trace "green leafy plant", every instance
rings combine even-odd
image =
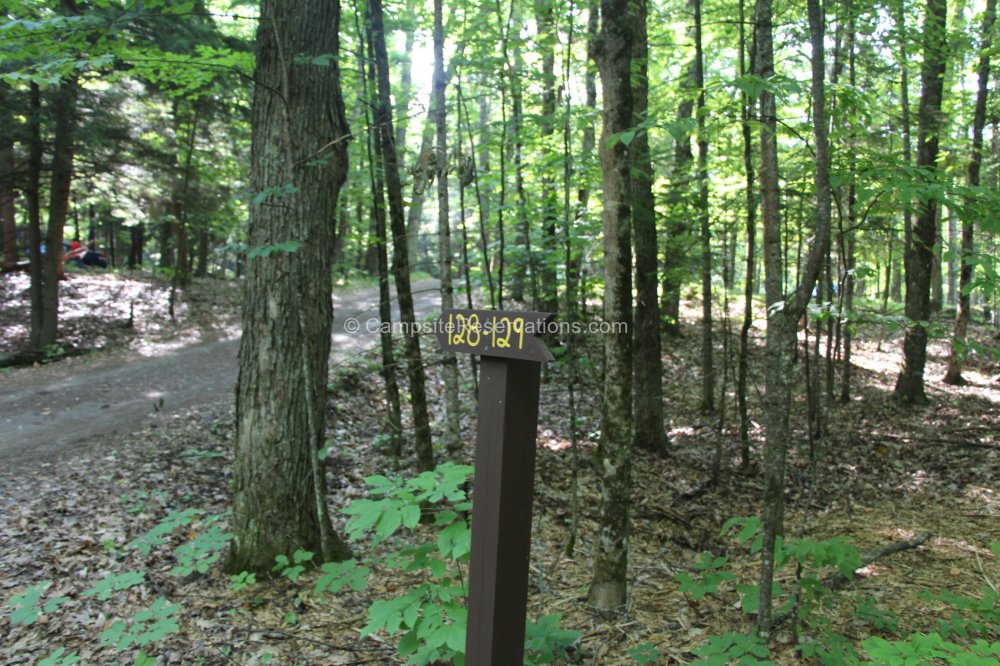
[[[81,661],[81,659],[76,652],[66,653],[66,648],[58,648],[52,654],[38,662],[38,666],[70,666]]]
[[[141,648],[161,640],[179,629],[179,622],[176,616],[181,609],[181,605],[169,603],[165,598],[159,598],[147,609],[136,613],[129,621],[117,620],[106,630],[101,635],[101,645],[112,646],[118,650],[124,650],[134,646]]]
[[[686,573],[679,573],[676,577],[681,584],[680,591],[690,593],[692,600],[699,600],[707,594],[717,592],[720,585],[727,581],[735,580],[736,576],[730,572],[720,570],[726,565],[727,557],[713,557],[711,553],[703,552],[698,561],[694,564],[694,568],[697,573],[693,575]]]
[[[312,551],[296,550],[291,561],[286,555],[278,555],[276,558],[276,565],[271,569],[292,581],[295,581],[305,569],[304,563],[312,561],[314,554]]]
[[[746,666],[763,666],[773,664],[769,659],[769,648],[760,637],[754,634],[727,633],[720,636],[712,636],[706,645],[696,648],[693,652],[701,658],[693,663],[703,666],[725,666],[729,665]]]
[[[903,640],[897,641],[889,641],[883,638],[874,636],[862,641],[862,645],[873,663],[888,666],[914,666],[931,663],[952,664],[956,666],[990,666],[1000,662],[1000,643],[989,643],[984,640],[979,640],[966,647],[947,640],[937,633],[923,634],[915,633]]]
[[[256,574],[251,572],[243,571],[243,572],[230,576],[230,588],[234,591],[239,591],[256,584]]]
[[[121,574],[112,574],[94,584],[93,586],[83,592],[83,596],[95,596],[101,601],[109,599],[114,592],[129,589],[143,583],[145,579],[145,573],[136,571],[129,571]]]
[[[226,532],[216,523],[220,520],[220,516],[212,516],[206,521],[207,529],[177,548],[175,554],[178,563],[170,570],[170,574],[176,576],[186,576],[195,572],[206,573],[211,566],[221,558],[222,553],[233,537],[232,533]]]
[[[42,598],[47,589],[52,585],[51,581],[43,581],[27,588],[24,592],[15,595],[9,600],[9,604],[12,608],[11,617],[11,624],[30,625],[37,621],[42,613],[53,613],[64,603],[69,600],[69,597],[55,597],[47,599],[43,602]]]
[[[447,463],[408,480],[378,475],[364,479],[369,488],[368,497],[353,501],[343,512],[349,516],[345,531],[352,542],[366,540],[373,546],[384,544],[395,549],[380,561],[390,568],[409,573],[423,572],[423,581],[393,598],[376,600],[369,608],[368,621],[362,630],[362,637],[378,632],[397,637],[398,656],[418,666],[442,662],[463,666],[467,622],[465,572],[471,548],[471,531],[465,514],[471,509],[464,488],[472,472],[472,467]],[[550,615],[526,626],[526,664],[552,663],[581,635],[577,632],[560,628],[561,615]],[[367,563],[350,562],[322,564],[323,575],[315,582],[317,592],[335,592],[347,587],[360,592],[365,588],[370,569]],[[422,528],[432,532],[432,538],[422,543],[410,544],[397,537],[402,529],[416,535]]]
[[[628,650],[629,655],[637,666],[645,666],[657,663],[661,655],[660,651],[656,648],[654,644],[649,642],[643,642]]]
[[[181,510],[172,510],[151,529],[128,544],[127,547],[136,549],[144,556],[148,556],[155,547],[163,544],[167,536],[173,533],[177,528],[190,525],[200,518],[203,512],[197,509],[188,508]]]

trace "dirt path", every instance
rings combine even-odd
[[[80,446],[92,446],[138,429],[152,414],[170,415],[198,405],[213,405],[232,400],[237,374],[238,330],[227,337],[181,346],[175,343],[150,346],[137,351],[116,352],[90,357],[81,357],[37,368],[26,368],[5,373],[0,386],[0,466],[11,470],[24,462],[77,453]],[[377,332],[371,332],[377,319],[378,288],[370,287],[334,295],[335,315],[331,363],[343,362],[379,344]],[[413,284],[415,307],[418,318],[433,314],[441,306],[436,280],[424,280]],[[345,331],[345,324],[350,318],[360,322],[357,332]],[[394,320],[398,321],[398,308],[394,306]]]

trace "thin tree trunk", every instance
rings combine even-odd
[[[629,0],[601,0],[601,33],[593,55],[598,63],[604,94],[603,133],[600,143],[600,155],[604,204],[603,228],[605,267],[604,314],[607,322],[628,322],[632,321],[631,292],[630,183],[628,147],[619,137],[633,126],[633,103],[631,85],[631,68],[635,23]],[[627,583],[629,512],[632,477],[632,341],[627,331],[604,335],[605,368],[599,467],[602,489],[600,529],[588,602],[599,609],[619,608],[627,602]]]
[[[452,254],[449,204],[448,173],[447,114],[445,94],[446,84],[443,53],[444,41],[442,0],[435,0],[433,33],[434,51],[433,91],[435,112],[436,140],[436,158],[438,209],[441,309],[450,309],[454,307],[452,276]],[[458,386],[458,369],[456,355],[445,350],[442,354],[445,391],[445,419],[443,441],[445,447],[453,459],[457,459],[461,452],[460,420]]]
[[[696,55],[695,59],[694,82],[698,92],[696,107],[696,117],[698,132],[698,207],[700,234],[702,299],[701,363],[702,383],[701,409],[705,414],[714,412],[715,379],[712,304],[712,262],[708,174],[708,144],[706,126],[704,79],[704,56],[702,42],[702,9],[701,0],[693,0]]]
[[[828,252],[830,216],[829,146],[827,132],[825,85],[824,20],[818,0],[808,0],[808,11],[812,51],[812,105],[816,158],[815,181],[817,205],[812,247],[806,260],[795,293],[785,298],[782,268],[782,244],[778,203],[777,123],[775,99],[772,92],[764,90],[761,95],[761,208],[764,233],[765,288],[768,307],[764,410],[766,438],[764,457],[763,539],[758,621],[759,631],[765,639],[770,639],[772,626],[772,591],[776,539],[783,534],[785,462],[789,433],[789,414],[791,402],[792,357],[796,340],[796,325],[808,305],[815,282]],[[757,75],[766,80],[774,76],[772,0],[757,0],[756,12]]]
[[[3,257],[2,264],[4,268],[12,268],[18,263],[18,253],[16,230],[15,199],[14,177],[15,165],[14,139],[10,114],[6,110],[9,99],[9,88],[6,83],[0,83],[0,108],[4,109],[0,123],[0,241],[3,247]]]
[[[664,255],[664,264],[662,272],[661,308],[665,321],[665,334],[676,337],[680,332],[679,310],[681,286],[686,276],[684,257],[688,236],[691,232],[690,223],[686,218],[694,156],[691,146],[690,135],[685,132],[675,139],[673,172],[671,177],[672,200],[680,214],[668,218]],[[681,82],[681,100],[678,104],[676,120],[677,127],[684,127],[693,116],[694,100],[689,97],[690,89],[695,88],[696,62],[692,59]]]
[[[26,201],[29,225],[30,293],[31,308],[30,315],[30,331],[29,346],[32,351],[43,351],[45,346],[42,340],[42,325],[44,313],[42,302],[42,291],[44,276],[42,264],[45,258],[41,251],[43,240],[41,225],[41,175],[43,152],[43,145],[41,135],[41,95],[39,87],[36,83],[30,83],[30,109],[28,121],[28,168],[26,188]]]
[[[897,399],[906,404],[928,404],[924,388],[924,369],[926,361],[927,325],[931,313],[929,296],[934,247],[936,236],[937,202],[929,198],[921,204],[911,243],[908,247],[906,303],[905,310],[908,326],[903,346],[904,364],[896,382],[895,393]],[[935,170],[938,153],[941,106],[946,55],[946,0],[927,0],[924,30],[924,56],[921,74],[922,94],[919,108],[917,166]]]
[[[974,267],[972,256],[974,249],[974,219],[962,219],[961,268],[958,287],[958,307],[953,334],[953,340],[944,381],[949,384],[958,385],[966,383],[961,373],[965,354],[965,340],[971,311],[970,292]],[[973,140],[967,178],[970,187],[979,187],[984,144],[983,133],[985,124],[990,64],[991,36],[996,17],[996,0],[987,0],[986,10],[983,21],[978,70],[978,87],[973,124]]]
[[[628,147],[631,161],[632,224],[635,237],[635,278],[636,294],[634,344],[634,411],[636,447],[659,454],[665,454],[667,443],[664,427],[661,344],[659,306],[657,295],[658,280],[655,202],[652,188],[654,179],[650,155],[648,130],[639,130]],[[635,32],[632,58],[635,70],[633,78],[633,124],[637,127],[647,120],[649,88],[648,77],[647,0],[637,0],[633,6],[636,12]]]
[[[376,251],[379,291],[381,374],[386,390],[386,426],[389,438],[389,449],[397,461],[402,457],[403,449],[402,412],[392,331],[391,292],[389,279],[388,242],[387,234],[384,173],[381,167],[382,136],[370,117],[369,109],[375,106],[374,96],[369,83],[376,78],[374,58],[366,57],[365,40],[360,38],[358,47],[360,77],[367,135],[366,149],[369,166],[368,171],[372,197],[372,218],[375,235],[373,241]],[[363,35],[358,12],[354,12],[357,34]]]
[[[421,472],[433,469],[434,459],[427,405],[424,369],[416,326],[408,262],[408,247],[400,178],[392,128],[388,59],[385,41],[381,0],[369,0],[368,8],[369,36],[376,65],[378,102],[375,109],[374,121],[382,140],[382,163],[385,174],[393,239],[393,268],[399,305],[401,322],[405,330],[404,339],[414,425],[417,466]]]
[[[749,420],[747,394],[749,343],[749,334],[753,321],[753,305],[756,241],[756,203],[754,195],[753,146],[750,119],[753,114],[751,97],[745,93],[741,93],[741,126],[743,138],[743,159],[745,175],[746,213],[746,258],[744,300],[744,312],[740,330],[740,345],[737,372],[737,402],[740,424],[739,429],[741,457],[741,466],[745,471],[750,466]],[[745,0],[739,1],[740,59],[740,76],[745,76],[747,70],[745,24]],[[753,69],[753,55],[751,51],[750,68]]]
[[[46,234],[46,253],[43,263],[41,307],[43,311],[39,341],[41,349],[55,343],[58,333],[58,300],[59,280],[62,270],[63,229],[67,218],[73,171],[73,164],[77,121],[76,114],[79,86],[75,77],[71,76],[63,81],[55,90],[53,98],[54,131],[48,227]]]

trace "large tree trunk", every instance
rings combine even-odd
[[[434,469],[434,459],[427,405],[424,370],[416,327],[408,261],[408,247],[400,178],[392,126],[388,60],[384,32],[381,0],[368,0],[369,35],[371,46],[371,56],[375,61],[377,77],[377,98],[374,120],[381,135],[382,163],[385,174],[393,239],[393,267],[401,321],[405,329],[404,340],[414,426],[415,442],[418,469],[424,471]]]
[[[965,352],[964,344],[971,312],[970,291],[974,266],[972,259],[974,248],[974,220],[966,218],[962,223],[961,254],[962,259],[957,293],[958,307],[953,336],[954,337],[944,380],[947,384],[958,385],[966,383],[962,375],[962,369]],[[979,187],[984,143],[983,134],[985,125],[990,65],[991,36],[996,17],[996,0],[987,0],[986,11],[983,19],[981,48],[978,69],[978,89],[973,124],[973,139],[967,181],[970,187]]]
[[[924,404],[928,402],[924,388],[924,369],[926,360],[927,322],[930,317],[930,286],[935,242],[937,235],[937,201],[929,198],[921,204],[911,243],[907,248],[905,316],[909,322],[903,345],[904,362],[895,387],[895,397],[905,404]],[[919,108],[917,166],[929,169],[936,169],[941,121],[941,110],[946,53],[946,0],[927,0],[924,30],[924,58],[921,74],[922,94]]]
[[[633,106],[631,74],[635,21],[630,0],[601,0],[601,32],[593,54],[598,63],[604,95],[603,133],[600,143],[600,156],[604,202],[603,229],[605,264],[604,315],[607,322],[628,322],[632,321],[630,210],[630,183],[628,146],[618,137],[633,126]],[[600,609],[619,608],[627,602],[627,577],[632,445],[632,336],[623,331],[606,334],[604,340],[605,366],[601,440],[598,454],[602,491],[600,530],[589,597],[590,603]]]
[[[338,196],[347,171],[347,129],[336,57],[327,67],[309,64],[310,58],[339,53],[339,3],[322,0],[262,0],[257,38],[257,81],[252,110],[252,180],[254,192],[265,192],[293,184],[298,191],[268,198],[251,208],[248,245],[259,248],[296,240],[302,245],[296,250],[249,258],[245,283],[236,410],[237,429],[234,480],[233,541],[227,563],[228,571],[270,571],[276,556],[300,549],[315,550],[324,561],[344,559],[350,551],[333,531],[327,510],[325,467],[318,454],[324,443],[328,366],[331,332],[331,251]]]

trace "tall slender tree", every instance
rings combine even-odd
[[[377,100],[374,112],[374,121],[381,138],[381,165],[385,175],[393,240],[393,268],[401,320],[404,330],[404,345],[412,408],[417,466],[422,471],[433,469],[434,459],[426,394],[426,382],[414,310],[408,259],[408,245],[400,176],[393,129],[388,57],[385,40],[383,11],[381,0],[369,0],[367,7],[368,31],[371,57],[374,59],[377,79]]]
[[[769,638],[772,627],[772,589],[776,540],[783,532],[785,464],[789,433],[789,416],[797,322],[805,311],[824,260],[828,252],[831,205],[825,87],[825,21],[819,0],[807,0],[812,52],[811,74],[812,104],[816,162],[815,181],[817,207],[813,232],[813,245],[801,270],[797,287],[786,294],[783,267],[783,247],[789,240],[782,238],[778,190],[777,115],[774,92],[765,88],[760,94],[761,164],[758,177],[761,189],[761,214],[764,230],[765,290],[768,316],[766,351],[764,418],[766,438],[764,457],[764,493],[762,515],[763,539],[758,622],[760,633]],[[773,17],[771,0],[757,0],[755,17],[757,75],[765,80],[774,77]]]
[[[666,452],[667,443],[664,426],[660,315],[657,293],[658,282],[656,216],[653,189],[653,167],[651,162],[648,129],[638,129],[629,147],[629,157],[632,163],[631,172],[632,222],[635,239],[635,275],[636,299],[634,333],[634,398],[635,444],[639,448],[661,454]],[[635,26],[636,38],[633,43],[633,123],[636,128],[646,128],[649,102],[649,56],[646,0],[635,0]]]
[[[931,315],[930,296],[932,265],[938,226],[937,222],[938,204],[933,195],[928,192],[922,199],[911,241],[907,248],[905,313],[908,323],[903,345],[904,362],[895,386],[895,396],[902,402],[908,404],[924,404],[928,402],[924,386],[928,321]],[[924,25],[923,60],[921,72],[921,97],[918,114],[917,166],[930,173],[936,170],[942,121],[941,116],[944,77],[947,52],[946,23],[947,7],[946,0],[927,0]]]
[[[973,257],[975,220],[966,214],[962,222],[961,253],[961,264],[957,296],[958,306],[953,334],[954,338],[950,353],[944,382],[953,385],[961,385],[967,382],[962,376],[964,354],[963,345],[967,333],[971,307],[970,292],[974,268]],[[978,87],[973,122],[972,146],[966,181],[971,188],[979,187],[984,148],[984,132],[990,70],[990,54],[993,28],[996,18],[996,0],[987,0],[981,33],[980,54],[977,73]]]
[[[630,172],[628,146],[622,135],[633,127],[633,94],[631,84],[631,66],[635,34],[637,6],[630,0],[601,0],[601,30],[592,55],[598,64],[604,97],[603,132],[599,148],[604,202],[603,222],[605,266],[604,315],[607,322],[632,322]],[[632,478],[632,340],[627,330],[604,335],[605,373],[599,464],[602,492],[600,530],[589,597],[591,605],[603,609],[619,608],[626,603],[629,541],[629,513]]]

